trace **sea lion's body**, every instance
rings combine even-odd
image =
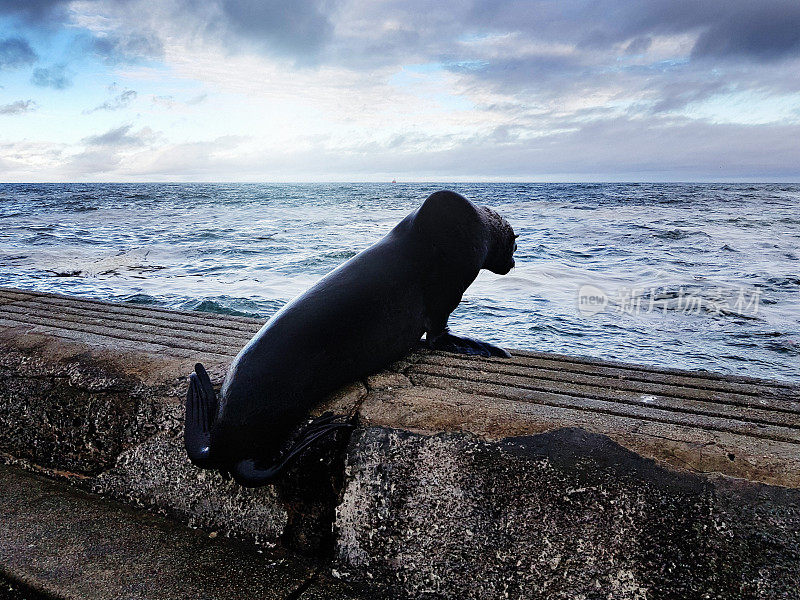
[[[213,431],[226,438],[235,455],[245,450],[244,446],[257,444],[260,440],[282,442],[289,433],[327,393],[377,370],[407,353],[423,336],[425,308],[421,283],[407,276],[407,265],[418,258],[405,252],[393,233],[333,271],[274,315],[238,355],[232,364],[223,386],[220,417]]]
[[[196,464],[231,471],[237,480],[246,485],[258,485],[270,479],[257,464],[272,461],[291,433],[307,418],[308,412],[333,390],[378,370],[408,353],[426,333],[430,345],[472,353],[505,355],[504,351],[486,344],[449,335],[446,320],[482,267],[504,274],[513,266],[514,234],[509,225],[489,209],[476,206],[453,192],[436,192],[378,242],[340,266],[275,314],[234,359],[223,384],[221,397],[208,424],[208,438],[203,443],[206,456],[198,456],[197,442],[190,448],[190,402],[187,398],[187,450]],[[196,378],[192,385],[202,387]],[[338,424],[326,424],[328,430]]]

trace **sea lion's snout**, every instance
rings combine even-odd
[[[498,270],[494,270],[495,273],[501,275],[505,275],[509,273],[515,266],[515,260],[512,258],[508,264],[504,267]]]
[[[502,274],[506,274],[515,267],[515,260],[513,256],[517,249],[517,244],[516,240],[519,236],[519,234],[515,234],[509,225],[510,232],[511,236],[510,241],[511,247],[509,259],[509,266],[507,271]]]

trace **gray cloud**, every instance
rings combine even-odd
[[[786,2],[762,3],[752,3],[746,10],[741,10],[726,16],[714,23],[700,35],[692,51],[692,56],[698,58],[749,57],[759,61],[768,61],[780,59],[787,56],[800,54],[800,4],[796,2]]]
[[[144,145],[147,141],[149,136],[149,130],[144,130],[134,134],[131,133],[132,125],[126,124],[108,131],[102,134],[87,137],[82,140],[84,144],[91,146],[114,147],[127,147]]]
[[[128,107],[133,100],[137,97],[137,91],[126,89],[109,100],[91,109],[84,111],[84,114],[88,114],[99,111],[113,111],[122,109]],[[117,87],[115,86],[111,86],[110,91],[116,91]]]
[[[31,81],[33,84],[41,87],[50,87],[58,90],[62,90],[72,85],[72,80],[65,64],[59,64],[44,68],[38,68],[34,69]]]
[[[672,81],[666,80],[660,80],[654,84],[658,99],[650,109],[653,113],[660,113],[680,110],[693,103],[701,101],[718,94],[733,93],[737,87],[731,82],[719,77],[699,77],[695,80],[685,76]]]
[[[228,52],[249,51],[254,50],[291,59],[297,64],[309,65],[317,63],[322,51],[333,37],[334,29],[332,17],[340,0],[174,0],[166,5],[171,7],[174,22],[180,23],[183,31],[188,31],[195,37],[223,45]]]
[[[66,16],[66,8],[71,0],[0,0],[0,14],[19,16],[26,21],[32,23],[49,25],[52,22],[61,22]]]
[[[138,62],[162,58],[164,53],[163,41],[154,33],[146,30],[146,32],[133,32],[122,34],[116,33],[90,39],[88,44],[91,50],[105,61],[112,65]]]
[[[625,53],[629,55],[637,55],[646,52],[650,47],[652,43],[652,38],[648,36],[640,36],[635,38],[630,42],[629,42],[625,48]]]
[[[85,147],[82,152],[70,157],[68,162],[64,166],[65,172],[69,175],[97,175],[114,171],[125,164],[123,159],[137,152],[147,151],[151,145],[158,137],[152,130],[146,127],[134,132],[132,124],[125,124],[107,131],[101,134],[86,137],[81,140]]]
[[[469,24],[488,26],[496,30],[525,32],[544,39],[573,43],[585,48],[604,48],[636,38],[653,35],[691,33],[700,34],[693,55],[698,56],[745,56],[760,60],[776,59],[800,52],[800,6],[793,0],[703,0],[652,0],[648,2],[629,2],[625,0],[600,0],[593,2],[526,2],[479,0],[473,4]]]
[[[16,115],[34,111],[38,106],[33,100],[29,99],[27,100],[21,100],[5,105],[0,105],[0,115]]]
[[[219,5],[224,21],[233,33],[265,45],[268,49],[300,58],[311,58],[316,56],[322,48],[331,38],[334,29],[329,16],[336,3],[323,0],[220,0]]]
[[[28,41],[20,37],[0,39],[0,69],[11,69],[31,65],[38,59],[37,55],[28,42]]]

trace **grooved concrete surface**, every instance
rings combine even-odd
[[[201,359],[218,385],[231,359],[263,323],[252,319],[139,307],[0,288],[0,452],[10,461],[124,502],[147,506],[190,524],[333,559],[341,578],[377,587],[391,597],[495,598],[605,597],[795,597],[784,584],[800,580],[800,542],[797,538],[800,477],[800,388],[794,384],[702,372],[690,372],[515,350],[511,359],[486,359],[419,350],[387,369],[336,392],[319,411],[357,412],[361,423],[350,439],[333,439],[307,453],[280,484],[247,491],[211,472],[200,472],[188,463],[181,444],[183,399],[192,364]],[[738,564],[761,588],[742,580],[724,564]],[[583,450],[564,463],[564,447]],[[471,572],[483,578],[469,586]],[[659,589],[659,582],[669,582],[669,593]]]
[[[469,431],[488,440],[544,432],[561,427],[578,426],[592,432],[604,434],[630,449],[678,468],[702,472],[715,472],[765,483],[800,487],[800,397],[797,386],[737,377],[659,369],[514,350],[512,359],[487,359],[437,353],[421,353],[411,356],[402,372],[404,381],[384,384],[382,392],[377,385],[361,407],[363,423],[423,432]]]

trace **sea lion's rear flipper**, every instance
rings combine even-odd
[[[209,377],[202,364],[198,363],[195,366],[195,372],[190,375],[190,384],[187,392],[184,440],[187,453],[192,463],[202,468],[213,468],[213,463],[211,444],[211,428],[216,417],[217,409],[217,398]]]
[[[296,458],[309,446],[319,439],[338,429],[346,428],[350,429],[355,426],[351,421],[339,422],[333,421],[336,417],[333,413],[327,412],[312,421],[301,433],[291,446],[275,464],[264,467],[257,465],[256,461],[249,459],[243,460],[236,464],[231,474],[238,483],[245,487],[256,487],[264,485],[276,477]]]
[[[426,335],[427,345],[432,349],[458,353],[488,357],[493,357],[510,358],[511,355],[504,349],[485,342],[483,342],[466,337],[457,336],[450,333],[446,330],[442,333],[436,336]]]

